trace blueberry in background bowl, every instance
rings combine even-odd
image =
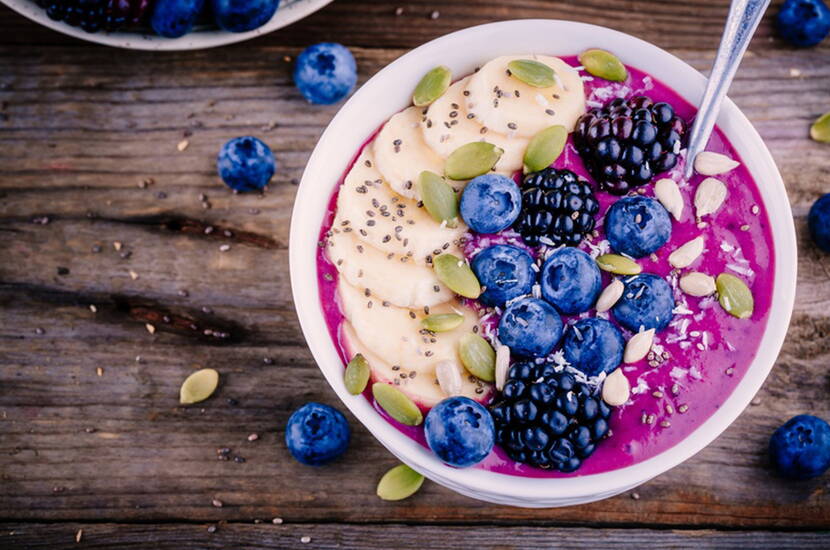
[[[819,44],[830,34],[830,9],[823,0],[786,0],[781,7],[776,20],[779,34],[792,45],[799,47],[809,47]]]
[[[522,205],[522,200],[520,190],[513,180],[502,175],[496,174],[485,174],[472,179],[466,186],[462,194],[460,204],[460,213],[465,222],[475,232],[485,234],[497,233],[511,226],[518,216]]]
[[[276,160],[269,146],[257,138],[250,136],[244,136],[229,140],[221,148],[217,160],[217,168],[219,175],[226,184],[233,189],[240,192],[260,190],[266,186],[273,176],[276,169]]]
[[[799,415],[792,418],[774,432],[769,443],[769,451],[772,462],[777,471],[784,477],[801,480],[813,478],[821,475],[830,468],[830,425],[820,418],[810,415]]]
[[[563,346],[565,359],[575,368],[581,371],[588,376],[596,376],[603,372],[609,373],[616,369],[622,361],[625,343],[620,331],[609,321],[599,318],[586,318],[578,321],[566,331]]]
[[[651,198],[639,196],[621,198],[611,206],[606,214],[605,221],[605,227],[607,238],[614,250],[635,258],[641,258],[654,252],[664,245],[670,238],[672,226],[670,216],[664,207],[657,201]]]
[[[463,396],[455,396],[443,400],[430,410],[425,419],[425,437],[430,448],[444,463],[457,467],[467,467],[481,462],[491,451],[495,443],[495,428],[490,412],[479,403]]]
[[[337,43],[320,43],[304,49],[297,58],[293,74],[295,84],[304,97],[311,103],[326,105],[336,103],[348,95],[355,86],[357,81],[357,66],[354,57],[346,47]]]
[[[625,328],[636,333],[642,329],[647,330],[651,329],[662,330],[668,325],[672,318],[675,304],[670,285],[662,278],[653,274],[641,274],[623,279],[625,289],[621,297],[612,309],[615,319]]]
[[[573,248],[564,247],[554,251],[546,260],[541,270],[540,280],[542,297],[548,302],[555,306],[560,313],[568,315],[581,313],[591,308],[595,303],[601,289],[601,273],[595,261],[586,252]]]
[[[822,250],[826,252],[830,252],[830,192],[819,198],[813,205],[810,210],[808,218],[808,225],[812,239],[817,246]]]
[[[314,402],[310,402],[295,410],[289,418],[285,432],[285,439],[287,447],[296,460],[306,465],[319,466],[331,461],[343,454],[349,446],[351,432],[347,421],[343,414],[330,406]]]
[[[204,0],[156,0],[150,19],[151,26],[156,33],[167,38],[178,38],[190,32],[204,6]]]
[[[520,248],[509,245],[494,245],[479,252],[471,262],[471,266],[479,281],[486,290],[479,296],[479,300],[487,306],[503,306],[505,302],[522,295],[530,293],[536,277],[536,273],[533,268],[534,260],[528,252]]]
[[[215,22],[219,27],[230,32],[243,32],[252,30],[260,27],[269,21],[279,7],[280,0],[211,0]]]
[[[498,336],[501,343],[509,347],[512,353],[524,357],[543,357],[550,353],[561,338],[563,325],[561,318],[555,309],[545,301],[534,298],[524,298],[513,303],[505,310],[499,322],[498,329]]]

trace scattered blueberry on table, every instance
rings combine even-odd
[[[491,451],[495,443],[495,429],[491,414],[485,407],[469,398],[461,396],[454,396],[443,400],[431,409],[425,420],[425,436],[430,449],[444,462],[455,467],[467,467],[481,462]]]
[[[493,234],[510,227],[519,215],[522,203],[520,190],[513,180],[505,176],[497,174],[485,174],[472,179],[465,187],[460,200],[460,213],[465,222],[473,230],[481,234]]]
[[[345,416],[336,409],[320,403],[311,402],[302,406],[293,412],[288,421],[285,431],[285,439],[288,449],[295,459],[306,465],[319,466],[334,460],[345,452],[350,442],[351,431]]]
[[[830,253],[830,192],[819,198],[813,205],[810,210],[808,217],[808,225],[812,239],[817,246],[825,252]]]
[[[769,452],[773,465],[781,476],[788,478],[802,480],[818,477],[830,468],[830,425],[820,418],[810,415],[799,415],[792,418],[774,432],[769,443]]]
[[[276,170],[276,160],[270,148],[263,141],[251,136],[244,136],[231,139],[223,145],[217,159],[217,168],[219,175],[226,184],[233,189],[240,192],[260,190],[268,184]]]
[[[786,0],[779,10],[777,18],[777,25],[780,36],[793,45],[799,47],[810,47],[821,43],[830,33],[830,9],[823,0]]]
[[[355,59],[349,49],[339,43],[321,43],[310,46],[302,51],[296,60],[293,76],[296,86],[305,98],[311,103],[326,105],[336,103],[348,95],[355,86],[357,81],[357,68]]]

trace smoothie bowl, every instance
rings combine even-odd
[[[705,154],[685,159],[685,138],[705,82],[698,72],[655,46],[605,28],[563,21],[527,20],[488,24],[441,37],[401,57],[366,83],[340,111],[322,136],[306,168],[293,213],[290,243],[292,288],[303,331],[322,372],[349,409],[398,458],[431,479],[468,496],[499,503],[537,507],[575,504],[608,497],[636,486],[689,458],[717,437],[748,404],[771,369],[786,333],[795,291],[795,234],[786,193],[778,171],[759,136],[733,103],[727,100]],[[343,371],[348,362],[351,372],[369,371],[366,389]],[[697,169],[688,181],[681,176],[688,161]]]

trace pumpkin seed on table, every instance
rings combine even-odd
[[[424,480],[423,476],[405,464],[401,464],[391,469],[383,475],[378,484],[376,491],[377,496],[384,500],[391,501],[404,500],[418,491],[422,485]]]
[[[810,135],[813,140],[824,143],[830,143],[830,111],[817,119],[812,125],[810,129]]]
[[[438,279],[452,291],[464,297],[473,299],[478,298],[481,292],[481,285],[470,267],[467,263],[452,254],[445,253],[438,256],[433,259],[433,268]]]
[[[426,210],[436,222],[446,222],[447,227],[453,228],[457,226],[458,214],[458,199],[456,193],[443,177],[430,171],[424,171],[419,174],[418,187],[419,194]]]
[[[463,315],[455,313],[446,313],[442,314],[432,314],[422,319],[421,324],[424,329],[435,333],[451,331],[459,326],[463,323],[464,317]]]
[[[605,50],[599,49],[590,49],[583,52],[579,55],[579,61],[588,73],[592,75],[609,81],[620,82],[626,80],[628,74],[626,68],[617,56]]]
[[[409,426],[416,426],[421,424],[423,420],[423,416],[417,405],[408,397],[402,392],[393,386],[382,382],[375,382],[372,387],[373,396],[377,403],[395,420],[402,424]]]
[[[508,63],[508,70],[511,76],[530,86],[540,88],[545,88],[550,87],[556,84],[555,72],[552,68],[545,64],[534,60],[524,59],[519,60],[514,60]]]
[[[739,278],[727,273],[721,273],[716,280],[716,285],[718,293],[719,302],[725,311],[736,318],[743,319],[750,317],[754,310],[754,299],[751,291],[747,285]]]
[[[605,254],[596,258],[597,265],[601,269],[608,272],[621,275],[635,275],[641,273],[642,270],[641,266],[631,259],[621,255],[615,254]]]
[[[218,386],[219,376],[218,371],[208,368],[196,371],[187,377],[180,388],[180,404],[191,404],[203,401],[209,398],[214,392]]]
[[[461,338],[459,344],[459,356],[464,367],[473,375],[482,380],[489,382],[493,382],[495,378],[496,354],[491,345],[483,338],[477,334],[469,333]]]
[[[563,126],[559,125],[555,125],[538,132],[530,141],[526,150],[523,161],[525,174],[542,170],[552,165],[559,157],[564,149],[568,135],[567,129]]]
[[[437,66],[426,73],[421,79],[414,90],[412,100],[414,105],[419,107],[429,105],[443,95],[450,85],[452,76],[451,71],[447,66]]]
[[[368,383],[370,375],[370,370],[369,363],[362,354],[358,353],[349,361],[344,373],[344,383],[347,390],[351,395],[359,395],[364,391]]]
[[[482,141],[478,141],[465,144],[453,151],[445,161],[445,175],[452,180],[468,180],[491,171],[505,151],[490,143]]]

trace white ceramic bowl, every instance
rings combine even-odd
[[[449,66],[456,76],[471,73],[476,66],[499,55],[525,53],[560,55],[576,54],[591,46],[616,52],[624,61],[662,80],[694,105],[700,101],[706,79],[683,61],[647,42],[606,28],[574,22],[549,20],[516,20],[484,25],[463,30],[434,40],[406,54],[376,74],[341,109],[321,137],[307,165],[295,203],[290,232],[290,270],[295,304],[305,337],[321,371],[347,407],[385,447],[403,461],[432,480],[467,496],[491,502],[529,507],[563,506],[603,499],[630,489],[681,463],[708,445],[737,418],[759,389],[768,374],[783,344],[794,301],[796,274],[796,245],[793,221],[785,188],[772,158],[757,132],[730,99],[725,101],[718,123],[747,165],[760,190],[770,218],[776,252],[775,283],[770,320],[755,360],[737,387],[719,410],[680,443],[649,460],[611,472],[567,478],[523,478],[475,469],[457,469],[444,465],[429,451],[388,424],[363,397],[350,396],[343,386],[343,365],[328,332],[319,301],[315,256],[321,223],[334,187],[362,143],[390,116],[409,104],[411,92],[422,74],[439,63]]]
[[[128,49],[156,51],[189,50],[203,49],[225,45],[243,41],[277,30],[307,16],[328,4],[333,0],[282,0],[278,9],[270,21],[261,27],[252,31],[240,33],[233,33],[216,29],[208,30],[197,30],[177,39],[166,38],[150,33],[128,32],[102,33],[88,33],[78,28],[50,19],[42,8],[38,7],[33,0],[0,0],[5,5],[24,16],[44,26],[57,31],[86,41]]]

